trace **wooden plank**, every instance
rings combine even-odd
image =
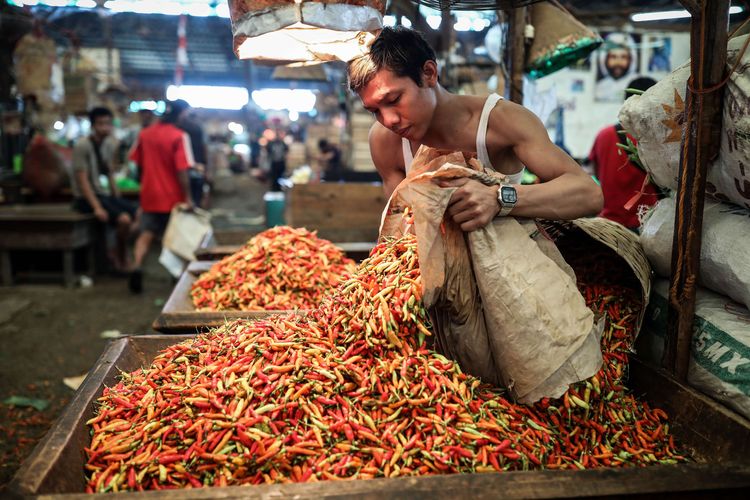
[[[88,245],[93,239],[94,218],[75,221],[55,220],[0,220],[0,248],[23,250],[35,249],[42,250],[73,249]]]
[[[377,240],[381,214],[386,202],[382,188],[379,184],[363,183],[324,183],[320,184],[297,185],[287,195],[286,220],[289,225],[295,227],[305,227],[311,230],[317,230],[320,237],[337,242],[356,241],[373,241]]]
[[[202,489],[147,493],[149,497],[182,499],[203,498],[351,498],[407,498],[412,499],[497,498],[500,493],[505,498],[631,498],[728,498],[750,489],[750,466],[746,459],[740,464],[725,462],[681,465],[677,466],[659,465],[644,468],[602,469],[574,471],[536,471],[478,474],[462,474],[426,477]],[[165,336],[154,335],[128,337],[111,342],[57,422],[21,467],[10,486],[10,493],[16,496],[42,495],[45,499],[55,494],[68,493],[64,498],[77,498],[84,488],[83,466],[84,458],[83,447],[87,445],[89,436],[84,422],[94,415],[94,403],[105,385],[112,385],[119,370],[131,371],[149,363],[158,351],[171,344],[191,338],[191,336]],[[667,407],[694,406],[695,393],[662,386],[663,378],[642,369],[635,363],[633,372],[646,389],[646,397],[650,402]],[[714,448],[699,448],[705,440],[697,443],[696,452],[712,461]],[[675,426],[676,438],[685,439],[684,426]],[[716,418],[717,413],[711,408],[702,416],[707,419]],[[737,427],[726,428],[725,438],[731,439]],[[673,412],[675,423],[681,418],[680,412]],[[79,498],[93,498],[90,494]],[[111,494],[99,495],[108,498]]]
[[[72,210],[68,204],[41,204],[39,205],[11,205],[0,208],[0,222],[10,221],[8,222],[45,221],[74,222],[90,220],[94,220],[93,214],[83,214]]]
[[[720,146],[723,87],[704,93],[703,89],[709,89],[721,81],[725,73],[729,0],[702,0],[700,15],[693,14],[691,29],[691,81],[697,92],[692,92],[689,84],[686,99],[686,115],[688,119],[682,145],[676,202],[676,215],[673,241],[667,343],[664,364],[681,380],[686,380],[692,339],[696,291],[702,235],[703,214],[708,163]],[[689,7],[692,2],[685,2]]]
[[[511,44],[511,57],[510,100],[515,103],[519,104],[523,104],[523,77],[526,55],[525,39],[524,34],[526,23],[527,7],[520,7],[513,9],[509,16],[509,26],[508,39]]]
[[[653,406],[664,409],[670,417],[670,427],[691,450],[697,458],[714,462],[746,461],[747,453],[750,448],[750,421],[693,388],[676,380],[666,370],[654,368],[632,355],[629,370],[629,386],[638,395],[651,402]]]
[[[693,16],[698,16],[701,11],[701,5],[700,0],[680,0],[680,2],[685,8]]]
[[[452,500],[459,498],[470,498],[480,500],[508,499],[624,498],[674,499],[709,498],[740,498],[750,485],[750,466],[738,465],[727,467],[707,465],[687,465],[683,466],[655,466],[647,468],[604,469],[573,471],[530,471],[498,473],[442,475],[403,478],[344,481],[196,489],[150,492],[149,497],[159,498],[201,499],[205,498],[228,499],[266,499],[270,498],[329,499],[355,498],[359,499]],[[93,495],[71,495],[63,498],[89,500]],[[95,495],[103,498],[110,494]],[[40,495],[39,499],[52,498]]]

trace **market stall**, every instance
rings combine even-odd
[[[730,30],[730,0],[682,0],[690,21],[689,62],[671,71],[653,70],[660,82],[623,104],[606,103],[628,76],[647,72],[626,43],[634,33],[606,34],[591,24],[635,16],[648,9],[640,2],[619,2],[621,11],[605,11],[576,2],[505,1],[483,2],[280,1],[230,0],[217,17],[231,17],[232,43],[216,51],[232,51],[245,65],[242,112],[203,112],[201,125],[215,130],[214,150],[227,164],[177,155],[173,213],[192,218],[202,193],[215,222],[195,251],[175,255],[166,240],[159,261],[177,277],[165,301],[151,296],[137,305],[153,329],[115,333],[49,431],[17,470],[7,492],[18,498],[143,493],[175,498],[338,497],[492,498],[655,497],[738,497],[750,489],[750,398],[748,394],[750,277],[744,260],[748,225],[745,123],[750,35]],[[502,158],[522,164],[518,175],[493,170],[488,143],[476,141],[476,155],[412,144],[391,109],[399,109],[394,89],[376,98],[352,86],[376,119],[332,93],[308,110],[305,93],[250,94],[265,65],[275,65],[274,79],[326,62],[306,84],[328,85],[330,74],[346,79],[345,63],[367,56],[386,23],[404,24],[431,30],[441,74],[422,69],[416,92],[449,100],[441,84],[460,94],[460,65],[471,66],[478,47],[459,53],[456,33],[498,25],[500,48],[487,32],[483,44],[497,87],[512,101],[534,109],[536,129],[554,136],[555,155],[577,166],[565,143],[563,111],[593,116],[584,99],[620,111],[619,159],[644,168],[642,189],[627,202],[632,210],[651,182],[664,196],[651,208],[638,208],[638,229],[600,217],[511,216],[518,200],[503,194],[547,182],[565,189],[564,179],[523,175],[522,148]],[[91,223],[106,222],[110,245],[122,232],[98,210],[74,216],[36,204],[37,211],[0,208],[3,280],[10,281],[8,251],[41,248],[63,250],[65,284],[73,283],[72,251],[92,245]],[[470,183],[497,190],[490,199],[497,215],[468,231],[456,215],[465,199],[452,197]],[[187,52],[185,13],[177,24],[177,85],[164,96],[193,99],[182,79],[191,66],[211,65]],[[390,176],[374,135],[394,132],[404,173]],[[342,182],[319,173],[361,169],[378,170],[383,183]],[[149,125],[144,122],[129,156],[143,170],[139,141],[147,142]],[[657,52],[653,33],[638,32],[638,53]],[[46,113],[54,116],[54,89],[45,68]],[[565,91],[530,83],[554,73]],[[582,206],[591,202],[574,189],[574,175],[567,175],[569,194]],[[187,149],[188,125],[170,147]],[[104,166],[99,145],[89,159],[98,171]],[[477,121],[486,127],[492,109],[486,102]],[[147,209],[139,234],[155,230]],[[613,52],[628,59],[618,78]],[[458,19],[457,11],[496,15]],[[136,197],[148,204],[147,179]],[[373,122],[367,135],[353,126]],[[439,133],[429,146],[451,139]],[[164,211],[163,226],[177,223]],[[361,161],[365,145],[373,162]],[[578,134],[597,126],[595,117]],[[424,68],[438,68],[428,57]]]

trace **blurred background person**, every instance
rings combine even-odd
[[[342,171],[341,152],[339,148],[325,139],[320,139],[318,142],[319,155],[318,156],[318,163],[322,180],[333,182],[341,180],[342,176]]]
[[[655,205],[658,200],[656,187],[646,182],[647,173],[629,160],[627,153],[618,148],[618,144],[626,144],[628,136],[620,123],[603,128],[596,137],[589,156],[595,174],[600,182],[604,198],[604,205],[600,216],[620,223],[629,229],[637,230],[640,225],[638,214],[641,206],[649,207]],[[642,92],[654,85],[656,81],[650,78],[642,77],[631,81],[626,88]],[[630,93],[626,91],[625,98],[629,97]],[[634,138],[629,138],[635,143]]]
[[[206,170],[207,160],[205,140],[203,129],[194,114],[194,110],[190,109],[188,103],[182,100],[181,106],[188,106],[188,111],[183,113],[177,125],[189,135],[194,162],[189,171],[190,186],[192,199],[196,206],[203,207],[204,196],[206,187]]]
[[[114,178],[115,162],[118,144],[112,135],[113,127],[113,113],[106,107],[96,107],[89,112],[90,134],[79,139],[75,145],[72,158],[73,177],[72,175],[73,209],[83,213],[92,213],[101,222],[115,229],[115,244],[113,249],[108,249],[108,256],[115,270],[122,273],[129,267],[127,245],[132,223],[136,215],[137,206],[129,201],[121,197]]]
[[[143,262],[154,240],[162,236],[169,220],[171,210],[177,205],[184,203],[187,209],[192,209],[194,203],[192,199],[188,171],[194,164],[190,139],[186,132],[177,127],[180,120],[189,109],[189,105],[183,100],[169,102],[165,113],[161,120],[142,130],[129,158],[139,166],[142,173],[140,198],[142,211],[141,220],[141,232],[135,244],[133,269],[130,274],[129,287],[132,293],[141,293],[143,289],[143,277],[142,268]]]
[[[274,138],[268,142],[265,147],[268,157],[270,165],[270,180],[271,182],[270,191],[282,191],[278,180],[285,174],[286,168],[287,155],[289,148],[284,140],[283,133],[280,128],[276,128]]]

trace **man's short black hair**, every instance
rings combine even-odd
[[[636,93],[630,90],[632,89],[636,90],[641,93],[644,92],[657,83],[653,78],[647,77],[638,77],[629,83],[626,88],[625,95],[625,99]]]
[[[88,115],[90,123],[93,126],[98,118],[102,117],[106,117],[113,118],[113,114],[111,110],[105,107],[94,107],[89,111]]]
[[[166,110],[162,118],[162,122],[173,124],[176,124],[180,116],[183,111],[191,107],[187,101],[180,99],[172,101],[167,101],[166,106]]]
[[[353,91],[357,92],[366,86],[380,69],[388,69],[400,77],[410,77],[418,86],[422,86],[422,73],[425,62],[430,61],[436,61],[435,52],[418,31],[400,26],[397,27],[385,27],[373,42],[368,53],[364,56],[350,62],[348,66],[349,87]]]
[[[329,143],[328,142],[326,139],[321,139],[318,141],[318,145],[319,149],[324,150],[327,148]]]

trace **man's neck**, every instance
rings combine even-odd
[[[108,136],[100,136],[97,134],[91,134],[90,136],[91,140],[97,143],[97,144],[101,144],[106,138]]]
[[[457,95],[451,93],[438,84],[435,89],[436,104],[430,126],[421,141],[422,143],[431,147],[440,148],[445,148],[451,145],[455,136],[455,124],[463,121],[463,117],[464,111],[458,102]]]

